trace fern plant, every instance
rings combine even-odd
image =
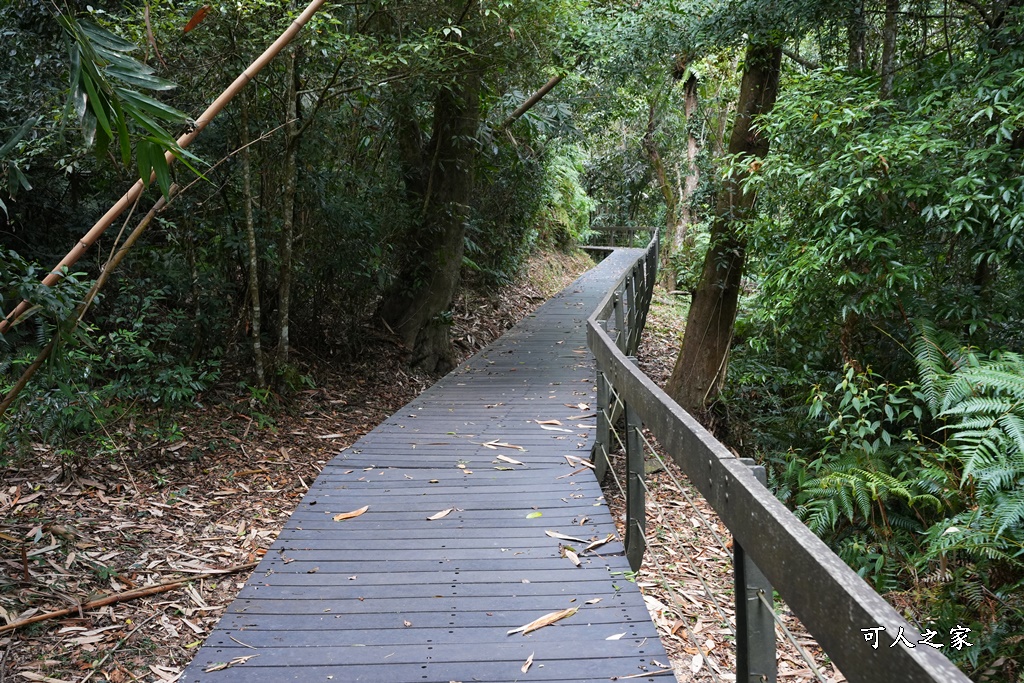
[[[928,405],[933,414],[944,423],[940,429],[945,449],[957,458],[962,468],[960,488],[974,499],[975,508],[957,516],[957,523],[949,526],[987,534],[990,538],[976,546],[984,556],[991,556],[995,548],[1009,544],[1010,557],[1024,567],[1024,413],[1024,357],[1014,352],[1000,351],[984,356],[969,348],[961,348],[952,336],[935,328],[930,322],[919,322],[920,333],[914,349]],[[963,546],[969,551],[974,543]]]

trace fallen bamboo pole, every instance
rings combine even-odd
[[[313,0],[268,49],[254,61],[235,80],[195,121],[195,126],[187,133],[178,138],[177,143],[180,148],[185,149],[213,119],[286,45],[290,43],[301,29],[327,0]],[[140,178],[95,224],[78,243],[42,281],[45,286],[54,286],[63,276],[63,271],[75,264],[122,213],[136,202],[153,178],[146,183]],[[21,301],[0,323],[0,334],[6,333],[32,305],[27,301]],[[175,158],[169,150],[165,155],[168,165],[174,164]]]
[[[106,596],[86,603],[63,609],[38,615],[19,621],[0,626],[0,634],[32,624],[109,605],[133,600],[144,597],[169,591],[196,580],[231,574],[255,568],[258,563],[253,562],[245,564],[232,566],[224,570],[215,571],[184,578],[170,580],[142,588]]]

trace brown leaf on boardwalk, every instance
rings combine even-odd
[[[260,655],[249,655],[247,656],[240,656],[234,658],[228,662],[223,662],[214,664],[203,670],[206,672],[210,672],[219,671],[234,666],[240,665],[245,663],[249,660]]]
[[[453,512],[454,508],[448,508],[428,517],[427,516],[427,520],[433,521],[434,520],[440,519],[448,515]]]
[[[527,673],[533,662],[535,652],[531,654],[524,663],[521,668],[521,673]]]
[[[573,607],[547,614],[523,626],[508,631],[509,635],[519,632],[521,632],[525,635],[531,632],[550,625],[573,615],[578,611],[579,607]]]
[[[512,464],[517,465],[521,465],[525,464],[520,461],[514,459],[503,455],[498,455],[495,459]]]
[[[535,420],[536,423],[540,425],[553,425],[560,426],[563,424],[558,420],[553,419],[549,420]]]
[[[604,539],[600,539],[593,542],[588,545],[584,548],[584,552],[588,552],[593,550],[603,545],[608,543],[614,539],[614,534],[608,534]]]
[[[334,521],[342,521],[360,516],[366,512],[369,508],[369,505],[359,508],[359,509],[344,513],[339,514],[334,516]]]
[[[560,427],[556,427],[538,423],[541,428],[549,431],[566,432],[571,433],[571,430],[562,428]]]
[[[563,548],[563,552],[565,557],[571,561],[576,567],[580,567],[581,563],[579,559],[577,554],[573,551],[567,548]]]
[[[563,540],[574,541],[582,543],[586,542],[585,540],[558,532],[550,530],[546,530],[545,533],[548,536],[557,539]]]
[[[600,602],[601,602],[602,598],[595,598],[588,600],[583,604],[587,605],[596,604]]]

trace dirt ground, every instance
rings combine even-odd
[[[264,401],[223,390],[209,392],[198,406],[172,417],[177,428],[156,430],[148,423],[168,416],[139,416],[109,427],[106,452],[94,454],[77,472],[68,473],[54,451],[36,444],[31,456],[0,472],[0,624],[41,620],[13,630],[0,625],[0,682],[37,681],[48,683],[175,681],[326,462],[422,391],[436,379],[403,369],[401,349],[375,329],[366,332],[382,338],[374,353],[347,367],[315,371],[316,387],[280,402],[272,394]],[[711,512],[670,464],[649,477],[648,537],[653,539],[645,566],[635,578],[645,594],[680,681],[733,680],[731,560],[726,535]],[[535,258],[523,280],[487,298],[477,296],[459,300],[455,313],[455,346],[468,357],[586,269],[587,259]],[[656,305],[641,356],[645,370],[660,382],[669,372],[683,319],[675,306]],[[779,660],[782,681],[814,680],[810,667],[783,636]],[[843,680],[799,629],[795,638],[812,652],[827,681]],[[608,496],[617,517],[621,514],[621,497],[609,482]]]

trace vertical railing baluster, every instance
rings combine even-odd
[[[623,304],[623,294],[624,288],[620,288],[615,294],[613,300],[614,314],[616,333],[615,341],[620,351],[625,352],[626,346],[626,341],[624,325],[625,319]]]
[[[591,459],[595,467],[595,474],[599,482],[603,482],[608,473],[610,443],[611,439],[609,417],[611,410],[609,398],[609,384],[603,370],[599,366],[597,373],[596,434]]]
[[[645,454],[642,446],[640,430],[642,426],[639,416],[633,405],[628,402],[625,406],[626,437],[625,441],[626,451],[627,484],[626,489],[626,531],[625,540],[626,554],[632,570],[636,571],[640,568],[645,548],[644,530],[646,524],[644,479],[645,475]]]
[[[769,604],[773,602],[773,589],[768,580],[743,550],[739,543],[734,539],[735,612],[736,616],[736,683],[775,683],[777,674],[776,663],[776,642],[773,616],[767,606],[760,600],[759,595],[763,594]],[[766,484],[766,472],[764,466],[754,465],[752,459],[744,459],[762,485]]]
[[[634,266],[626,276],[625,281],[624,298],[627,304],[625,313],[626,339],[623,349],[624,353],[631,354],[635,352],[635,348],[633,345],[633,337],[635,326],[635,309],[636,301],[635,274],[636,270]]]

